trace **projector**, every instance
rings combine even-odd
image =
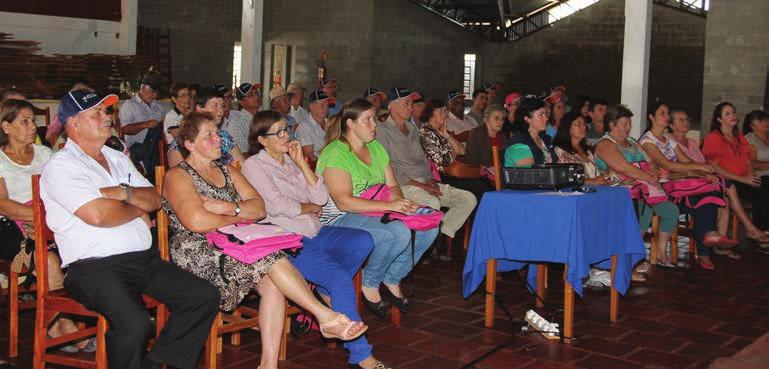
[[[555,164],[547,164],[533,165],[529,167],[509,168],[508,167],[502,168],[502,182],[505,187],[512,189],[552,189],[571,188],[580,189],[584,184],[586,178],[582,164],[567,163],[557,163]]]

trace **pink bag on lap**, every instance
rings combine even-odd
[[[401,220],[407,228],[418,231],[426,231],[438,227],[444,214],[440,210],[428,208],[432,211],[427,214],[406,214],[392,211],[382,212],[368,212],[361,214],[374,217],[382,217],[383,221],[390,220]],[[360,197],[373,200],[386,201],[390,201],[391,197],[390,187],[385,184],[378,184],[370,187],[359,195]]]
[[[216,247],[224,254],[244,263],[252,264],[270,254],[280,250],[296,250],[302,247],[302,235],[286,232],[274,225],[254,224],[243,224],[224,227],[216,231],[206,234],[207,241]]]

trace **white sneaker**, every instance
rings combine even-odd
[[[598,287],[611,287],[611,275],[609,271],[607,271],[596,269],[591,269],[589,278],[585,285],[593,286]]]

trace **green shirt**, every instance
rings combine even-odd
[[[373,185],[386,183],[385,173],[385,169],[389,163],[389,157],[385,149],[378,141],[374,140],[366,145],[371,157],[371,164],[370,166],[363,162],[352,152],[347,144],[339,140],[335,140],[329,144],[323,149],[317,162],[316,171],[318,175],[322,175],[325,168],[329,167],[341,169],[350,175],[352,184],[353,195],[357,196],[368,188]]]
[[[516,167],[516,162],[526,159],[533,158],[533,155],[530,148],[524,144],[513,144],[506,149],[504,153],[504,167]]]

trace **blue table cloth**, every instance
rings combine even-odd
[[[486,277],[486,260],[497,259],[499,272],[518,270],[529,264],[528,278],[531,288],[536,289],[536,266],[532,262],[546,262],[563,263],[568,266],[567,279],[578,294],[582,295],[582,279],[589,275],[590,266],[594,264],[601,268],[610,269],[612,255],[617,255],[615,286],[619,293],[625,294],[631,279],[633,266],[645,256],[645,249],[628,189],[620,187],[598,187],[596,192],[585,194],[567,192],[563,194],[552,191],[521,191],[503,190],[484,194],[473,223],[472,232],[463,273],[463,293],[466,299]]]

